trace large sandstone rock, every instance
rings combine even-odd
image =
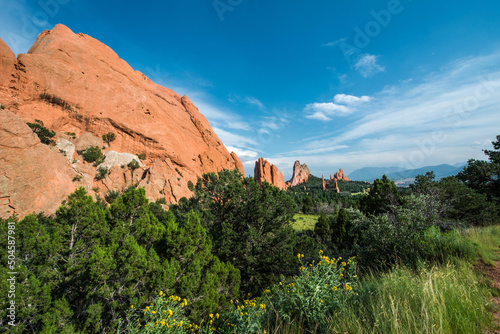
[[[263,158],[259,158],[256,162],[254,170],[254,178],[260,185],[265,181],[283,190],[287,188],[286,187],[283,175],[275,165],[271,165],[268,161]]]
[[[349,181],[351,181],[344,173],[342,169],[340,169],[339,172],[335,172],[334,174],[334,178],[338,180]]]
[[[290,182],[290,186],[295,186],[304,182],[306,182],[311,174],[309,170],[309,169],[305,163],[301,165],[299,161],[297,159],[294,164],[292,178],[289,182]]]
[[[119,153],[144,154],[146,158],[140,180],[125,179],[128,172],[115,170],[109,176],[114,181],[92,180],[96,169],[80,161],[69,167],[54,165],[51,169],[69,169],[68,171],[56,170],[56,174],[76,173],[83,178],[77,182],[83,184],[87,189],[112,190],[114,184],[124,186],[136,182],[145,187],[147,196],[152,199],[163,197],[172,203],[192,194],[187,188],[187,183],[207,172],[216,172],[222,169],[238,169],[244,174],[243,166],[236,154],[228,152],[205,118],[186,96],[181,96],[169,89],[155,84],[140,72],[135,71],[110,48],[88,35],[74,33],[64,25],[56,25],[53,30],[41,33],[27,54],[20,54],[17,59],[6,45],[0,39],[0,103],[4,104],[26,123],[39,119],[60,138],[66,133],[76,133],[77,140],[69,139],[78,151],[91,145],[108,148],[102,141],[101,136],[112,131],[116,136],[109,149]],[[66,191],[54,193],[51,199],[58,204],[73,190],[71,186],[59,184],[55,187],[66,187]],[[19,196],[26,188],[11,186],[8,191],[1,190],[9,196]],[[0,167],[14,172],[11,166],[4,166],[7,162],[0,160]],[[47,163],[46,159],[31,161],[37,165]],[[0,154],[5,154],[5,148],[0,145]],[[30,209],[40,209],[34,202]],[[39,182],[50,181],[43,178]]]
[[[20,218],[31,212],[44,212],[48,214],[53,213],[60,206],[63,199],[76,188],[72,180],[76,174],[69,166],[69,162],[56,148],[52,149],[41,143],[38,138],[20,117],[9,111],[1,110],[0,116],[0,216],[6,218],[13,214],[17,214]]]

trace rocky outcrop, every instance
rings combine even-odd
[[[6,109],[18,115],[23,122],[32,122],[36,119],[43,121],[45,127],[56,132],[55,140],[62,137],[74,144],[77,151],[90,146],[98,146],[105,152],[110,151],[144,155],[143,165],[132,178],[127,170],[111,170],[107,180],[94,180],[95,167],[85,163],[76,153],[67,159],[55,149],[55,153],[67,164],[49,164],[55,175],[78,174],[82,179],[74,184],[82,184],[90,190],[99,188],[99,192],[133,183],[138,183],[146,189],[146,196],[151,199],[163,197],[172,203],[192,194],[186,186],[189,181],[195,182],[203,173],[237,168],[244,174],[243,166],[236,154],[228,152],[205,118],[186,96],[182,96],[167,88],[155,84],[142,73],[135,71],[110,48],[88,35],[74,33],[64,25],[56,25],[52,30],[41,33],[27,54],[20,54],[17,59],[9,48],[0,39],[0,102]],[[55,208],[73,191],[74,182],[68,185],[61,183],[53,185],[57,190],[50,198]],[[3,194],[12,197],[24,195],[26,188],[11,186],[8,191],[2,188]],[[7,161],[0,160],[0,167],[9,172],[5,177],[12,178],[16,173],[11,166],[4,165],[14,163],[11,159]],[[61,177],[42,177],[38,182],[42,190],[49,187],[45,182],[63,181]],[[101,136],[109,132],[116,135],[109,148],[103,143]],[[68,156],[70,144],[59,141],[58,145]],[[41,159],[29,161],[31,165],[42,165],[49,162],[37,155]],[[30,206],[30,210],[39,210],[45,206],[35,201]],[[0,145],[0,155],[6,155],[7,148]],[[8,131],[3,136],[13,136]],[[43,150],[53,150],[45,146]],[[26,173],[25,178],[33,177]],[[17,212],[27,212],[23,209]]]
[[[306,182],[311,174],[309,170],[309,169],[305,163],[301,165],[299,161],[297,159],[294,164],[292,178],[289,182],[290,182],[290,186],[295,186],[304,182]]]
[[[334,178],[338,180],[347,181],[351,181],[344,173],[342,169],[340,169],[339,172],[334,173]]]
[[[20,117],[9,111],[1,110],[0,116],[0,216],[4,218],[16,213],[20,218],[33,211],[37,212],[53,213],[61,204],[62,199],[75,190],[76,186],[72,181],[76,173],[69,166],[68,159],[55,148],[51,149],[46,145],[41,143],[39,139]]]
[[[260,185],[265,181],[283,190],[286,189],[286,186],[283,175],[275,165],[271,165],[268,161],[263,158],[259,158],[256,162],[254,170],[254,178]]]

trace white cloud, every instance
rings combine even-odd
[[[257,151],[249,149],[241,149],[236,147],[225,145],[228,151],[231,152],[235,152],[242,161],[252,160],[253,162],[257,158],[259,154]]]
[[[308,118],[325,121],[331,120],[333,116],[344,116],[350,114],[354,110],[346,106],[337,104],[332,102],[328,102],[324,103],[314,102],[316,103],[307,104],[304,110],[308,114],[304,117]]]
[[[378,56],[367,54],[363,54],[358,60],[354,66],[357,71],[364,77],[366,78],[380,72],[385,71],[385,68],[381,66],[377,63],[377,60]]]
[[[368,96],[364,96],[358,97],[352,95],[340,94],[336,94],[334,98],[334,102],[340,104],[349,105],[347,106],[358,105],[367,102],[368,102],[372,99]]]

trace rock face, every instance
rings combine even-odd
[[[306,182],[311,174],[309,170],[309,169],[305,163],[301,165],[299,161],[298,160],[294,163],[292,179],[289,181],[290,185],[291,186],[295,186],[304,182]]]
[[[351,181],[344,173],[342,169],[340,169],[339,172],[335,172],[334,174],[334,178],[338,180],[349,181]]]
[[[144,155],[143,166],[130,177],[130,171],[112,169],[104,180],[94,181],[96,167],[85,163],[77,153],[67,159],[56,149],[54,153],[66,163],[52,164],[39,153],[33,155],[30,165],[50,169],[50,173],[36,181],[40,189],[61,189],[51,193],[49,200],[56,207],[79,185],[102,192],[130,184],[142,186],[146,189],[146,196],[151,199],[163,197],[169,202],[177,202],[183,195],[188,197],[192,194],[187,187],[188,181],[196,182],[197,177],[207,172],[216,172],[222,169],[238,169],[244,174],[243,166],[236,154],[228,152],[205,118],[186,96],[181,96],[169,89],[155,84],[142,73],[135,71],[110,48],[88,35],[74,33],[64,25],[56,25],[53,30],[41,33],[27,54],[20,54],[17,59],[5,43],[0,39],[0,102],[5,108],[0,111],[3,115],[8,109],[24,122],[32,122],[36,119],[43,121],[45,127],[56,132],[55,140],[62,138],[74,145],[77,152],[91,145],[100,147],[104,153],[108,151]],[[19,196],[30,196],[30,190],[16,183],[1,189],[3,198],[9,197],[16,213],[42,210],[53,213],[38,201],[14,203]],[[2,126],[2,138],[29,143],[24,149],[41,146],[37,150],[51,151],[55,149],[33,143],[33,136],[26,127],[21,138]],[[22,169],[21,165],[10,159],[0,161],[1,176],[12,180]],[[108,148],[100,138],[109,131],[117,136]],[[60,140],[57,145],[69,155],[71,145]],[[12,150],[1,143],[0,155],[5,156]],[[76,174],[82,179],[75,183],[63,175]],[[35,177],[26,172],[24,178]]]
[[[283,175],[275,165],[271,165],[268,161],[263,158],[259,158],[256,162],[254,170],[254,178],[260,185],[265,181],[283,190],[287,188],[286,187]]]
[[[38,138],[20,117],[9,111],[1,110],[0,116],[0,216],[6,218],[15,213],[21,217],[33,211],[37,212],[53,213],[60,206],[62,199],[75,190],[77,186],[71,181],[77,173],[69,167],[69,163],[66,157],[57,151],[40,142]]]

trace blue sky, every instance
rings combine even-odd
[[[476,1],[383,0],[361,1],[330,0],[300,1],[225,0],[145,1],[22,0],[15,1],[0,0],[0,36],[16,53],[27,52],[39,33],[59,23],[65,24],[76,33],[83,32],[107,44],[134,68],[144,73],[154,81],[190,97],[205,116],[228,149],[236,151],[244,163],[247,174],[253,174],[254,161],[261,156],[278,166],[288,179],[295,159],[307,163],[314,175],[332,174],[341,167],[347,173],[363,167],[398,166],[410,168],[447,163],[452,164],[464,162],[469,158],[483,158],[482,149],[491,147],[490,143],[500,131],[500,2],[492,0]]]

